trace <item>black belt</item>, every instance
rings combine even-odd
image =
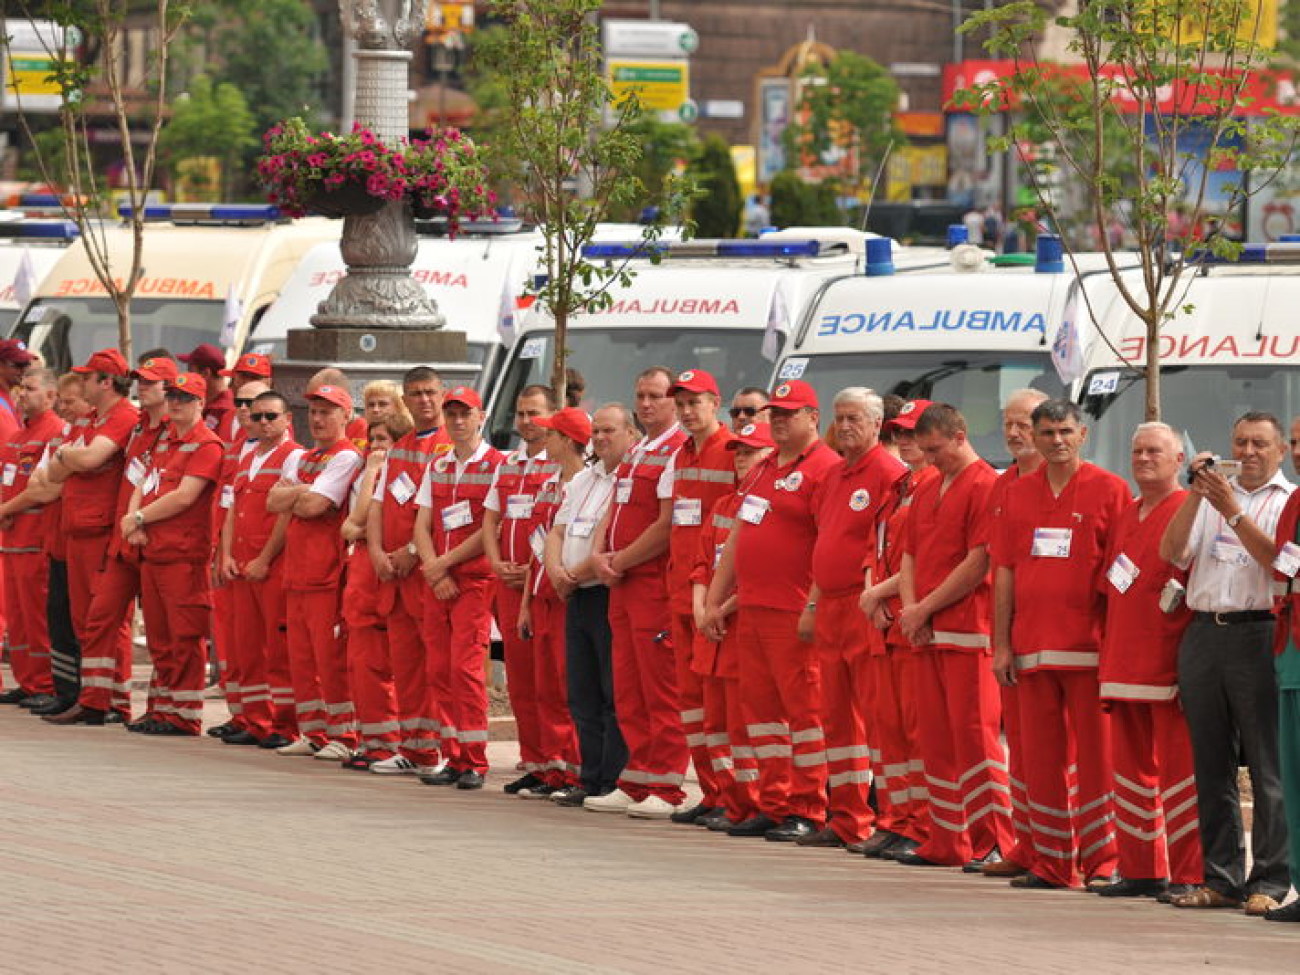
[[[1194,621],[1224,626],[1228,625],[1261,622],[1269,622],[1275,619],[1274,614],[1267,610],[1250,610],[1248,611],[1222,612],[1210,612],[1194,611],[1193,616]]]

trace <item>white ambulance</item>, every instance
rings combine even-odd
[[[232,360],[306,252],[318,242],[338,239],[342,223],[315,217],[291,222],[281,220],[275,207],[256,205],[211,205],[147,206],[142,271],[131,306],[133,342],[137,353],[161,346],[178,355],[203,342],[227,345]],[[84,362],[93,351],[119,344],[116,310],[94,270],[82,240],[64,250],[12,331],[59,371]],[[107,245],[110,267],[123,274],[129,268],[133,234],[127,225],[115,224],[103,227],[98,236]],[[223,341],[223,328],[229,316],[233,322]]]
[[[0,334],[9,334],[22,308],[21,291],[30,287],[33,293],[77,235],[75,223],[61,219],[26,220],[20,212],[8,211],[0,214]],[[25,283],[21,279],[26,275],[28,279]],[[29,270],[24,272],[24,261]],[[6,219],[11,212],[14,218]]]
[[[1177,304],[1181,310],[1160,331],[1162,420],[1186,434],[1186,445],[1195,450],[1210,450],[1229,456],[1231,421],[1247,411],[1272,411],[1286,427],[1300,411],[1300,265],[1300,244],[1248,245],[1239,263],[1206,265],[1203,273],[1186,272]],[[1089,281],[1089,296],[1097,317],[1097,327],[1083,330],[1084,375],[1074,388],[1090,428],[1088,456],[1098,464],[1128,477],[1131,436],[1145,416],[1145,380],[1146,330],[1108,278]],[[1129,271],[1129,287],[1140,288],[1139,272]]]
[[[1057,397],[1067,393],[1050,359],[1050,344],[1078,281],[1103,272],[1104,257],[1092,254],[1075,255],[1078,271],[1058,254],[1018,255],[1009,260],[988,261],[986,253],[967,245],[953,250],[954,262],[941,268],[921,268],[904,274],[844,277],[828,283],[805,314],[772,380],[803,379],[817,390],[826,422],[835,392],[850,386],[867,386],[881,393],[950,403],[963,411],[976,451],[999,468],[1009,464],[1001,431],[1000,407],[1008,394],[1020,388],[1037,388]]]

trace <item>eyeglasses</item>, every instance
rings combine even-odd
[[[733,407],[729,409],[729,414],[732,419],[737,419],[743,416],[753,418],[763,408],[748,406],[744,407]]]
[[[281,412],[267,411],[269,412],[258,412],[250,414],[250,419],[254,422],[272,422],[284,414]]]
[[[236,397],[234,400],[235,405],[240,408],[247,407],[251,407],[255,400],[255,398],[240,398]]]
[[[165,399],[170,402],[174,402],[181,403],[197,401],[198,397],[187,393],[175,390],[171,390],[165,393]]]

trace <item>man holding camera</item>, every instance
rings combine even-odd
[[[1271,568],[1276,554],[1274,535],[1281,511],[1294,488],[1279,472],[1286,446],[1280,423],[1271,413],[1247,412],[1233,425],[1231,463],[1201,452],[1190,462],[1190,493],[1168,525],[1160,544],[1161,557],[1189,570],[1186,601],[1194,616],[1179,645],[1178,689],[1191,733],[1204,861],[1205,886],[1172,899],[1176,907],[1193,908],[1245,908],[1248,914],[1261,915],[1278,904],[1288,891],[1287,843],[1278,760],[1278,696],[1272,649],[1273,631]],[[1247,877],[1237,779],[1239,753],[1244,756],[1254,791],[1253,865]]]

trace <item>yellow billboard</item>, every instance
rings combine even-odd
[[[678,113],[690,98],[689,64],[686,60],[674,61],[608,59],[609,80],[615,103],[628,93],[635,92],[644,108],[650,111]]]

